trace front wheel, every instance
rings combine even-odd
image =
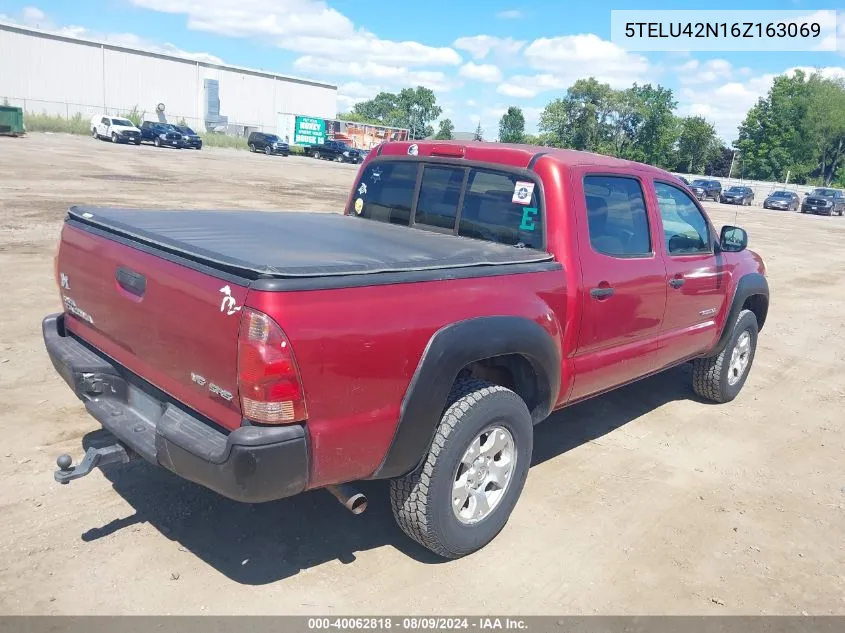
[[[264,150],[264,153],[268,156],[270,156],[272,154],[272,150],[270,146],[266,146]]]
[[[116,143],[115,144],[119,142],[118,137],[116,133],[112,133],[111,135],[111,139],[112,143]]]
[[[520,496],[528,473],[533,447],[533,429],[532,418],[524,401],[510,389],[479,380],[459,380],[453,387],[446,408],[424,461],[415,471],[391,481],[390,494],[394,517],[401,528],[411,538],[441,557],[455,559],[480,549],[493,540],[505,525]]]
[[[154,143],[155,147],[160,148],[162,147],[161,139],[157,137],[156,137],[154,141]]]
[[[321,157],[320,153],[318,150],[317,152],[313,152],[315,153],[313,154],[314,158],[319,160]]]
[[[754,359],[758,337],[758,322],[755,314],[749,310],[742,310],[733,326],[733,330],[725,348],[716,356],[696,359],[693,364],[693,387],[696,394],[705,399],[719,403],[731,402],[740,392],[747,378]]]

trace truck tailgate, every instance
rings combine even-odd
[[[126,240],[115,239],[86,228],[65,223],[56,264],[68,330],[179,401],[230,429],[240,426],[241,418],[237,388],[237,351],[240,310],[247,293],[247,288],[184,266],[139,249]]]

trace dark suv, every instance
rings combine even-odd
[[[258,132],[252,132],[248,138],[248,147],[251,152],[263,152],[268,155],[275,155],[288,156],[290,151],[289,144],[281,140],[277,135]]]
[[[185,147],[185,142],[181,133],[171,124],[152,121],[144,121],[140,127],[141,133],[141,140],[144,142],[152,143],[157,147],[175,147],[180,149]]]
[[[845,196],[841,190],[826,188],[816,188],[806,196],[801,206],[801,213],[809,213],[833,216],[839,214],[841,217],[845,211]]]
[[[700,201],[710,198],[715,201],[719,201],[722,190],[721,183],[715,180],[699,179],[695,179],[689,186],[690,189]]]

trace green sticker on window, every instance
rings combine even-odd
[[[519,230],[534,231],[536,227],[536,217],[538,213],[538,208],[526,207],[523,211],[522,221]]]

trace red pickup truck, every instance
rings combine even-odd
[[[43,320],[43,337],[55,368],[115,441],[89,449],[76,467],[68,455],[59,456],[55,479],[64,484],[104,464],[140,457],[235,500],[261,503],[325,487],[356,513],[367,504],[355,481],[389,478],[393,514],[407,535],[443,557],[455,558],[482,548],[503,528],[523,488],[531,459],[533,426],[558,409],[685,362],[693,362],[693,390],[704,399],[725,403],[738,395],[748,375],[770,300],[764,264],[747,246],[746,231],[728,225],[717,231],[687,187],[673,175],[649,166],[576,151],[491,144],[389,142],[373,150],[361,166],[343,214],[270,212],[162,211],[73,207],[67,214],[56,259],[56,277],[65,311]]]

